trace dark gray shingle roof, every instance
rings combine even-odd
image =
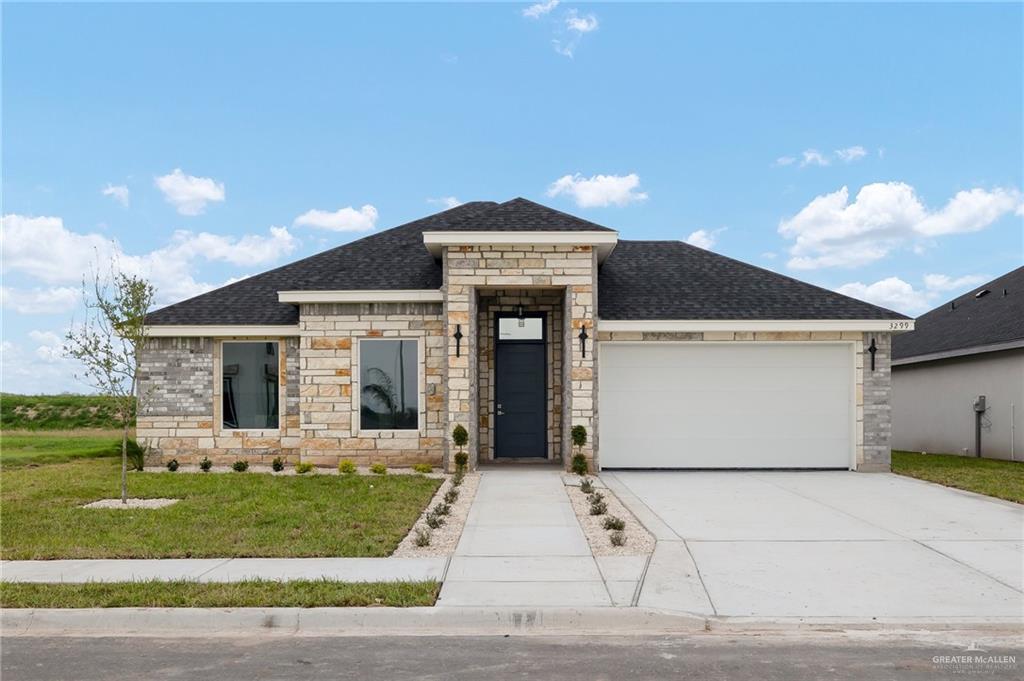
[[[760,268],[678,241],[620,241],[599,272],[598,299],[599,318],[608,320],[725,319],[768,320],[805,319],[905,319],[904,315]]]
[[[924,314],[916,320],[915,330],[896,336],[893,343],[893,359],[900,359],[1006,343],[1024,340],[1024,267],[1020,267]],[[976,294],[985,290],[990,292],[978,298]]]

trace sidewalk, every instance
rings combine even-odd
[[[114,582],[148,580],[194,580],[202,582],[233,582],[253,579],[276,580],[310,580],[325,579],[354,582],[439,581],[443,578],[448,558],[294,558],[172,559],[0,561],[0,579],[13,582]]]
[[[437,605],[441,607],[601,607],[633,605],[636,588],[646,562],[646,556],[594,558],[564,488],[561,469],[509,467],[483,471],[479,487],[460,541],[452,558]]]

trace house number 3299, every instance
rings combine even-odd
[[[908,320],[902,320],[898,321],[890,321],[889,326],[889,330],[906,330],[911,328],[911,322]]]

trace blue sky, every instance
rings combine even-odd
[[[536,4],[358,5],[3,5],[3,390],[24,392],[81,391],[59,341],[78,309],[76,290],[96,251],[152,278],[166,303],[444,208],[444,200],[530,198],[618,229],[622,238],[687,240],[716,251],[914,315],[1022,264],[1024,21],[1021,5],[632,5],[550,2]]]

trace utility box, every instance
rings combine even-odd
[[[973,406],[974,411],[978,413],[984,413],[986,410],[986,395],[981,395],[977,397],[977,398]]]

